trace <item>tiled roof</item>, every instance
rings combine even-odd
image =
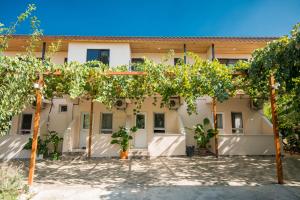
[[[85,40],[83,41],[92,40],[106,40],[127,41],[219,41],[223,40],[236,41],[268,41],[276,39],[278,39],[278,37],[231,37],[199,36],[190,36],[192,37],[186,36],[81,36],[61,35],[46,35],[41,37],[44,39],[56,40],[60,39],[61,40]],[[25,39],[31,36],[29,35],[13,35],[13,38],[18,39]]]

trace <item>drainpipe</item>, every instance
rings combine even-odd
[[[184,64],[188,63],[187,62],[186,53],[186,44],[184,44]]]
[[[211,45],[211,49],[212,53],[211,51],[212,55],[212,60],[216,59],[215,58],[215,45],[213,44]]]

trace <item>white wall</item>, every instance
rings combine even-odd
[[[219,154],[222,155],[274,155],[275,153],[274,136],[272,135],[263,135],[260,134],[256,135],[223,135],[219,136]]]
[[[146,118],[147,142],[149,149],[148,148],[150,156],[167,155],[184,155],[185,151],[185,136],[179,134],[178,117],[177,111],[171,110],[167,108],[160,108],[160,103],[158,97],[158,102],[156,106],[152,105],[153,99],[151,98],[147,98],[141,108],[140,112],[146,113],[147,117]],[[93,157],[114,156],[118,156],[119,152],[119,146],[110,144],[111,138],[111,134],[104,134],[100,133],[101,126],[100,122],[101,118],[101,113],[106,112],[113,112],[113,132],[118,131],[120,126],[127,126],[131,127],[135,125],[135,117],[133,112],[134,106],[130,105],[127,107],[126,111],[113,109],[109,110],[102,104],[95,102],[94,105],[93,132],[92,147],[93,145],[92,155]],[[154,112],[158,112],[165,113],[165,122],[166,134],[153,134],[153,124]],[[90,101],[82,101],[78,106],[74,106],[74,118],[80,118],[81,113],[90,111]],[[75,148],[79,148],[79,143],[80,125],[77,131],[77,136],[75,136],[74,143]],[[152,148],[155,146],[159,146],[159,148]]]
[[[130,62],[131,56],[131,52],[129,44],[125,43],[69,43],[68,52],[68,61],[77,61],[81,63],[82,63],[86,62],[87,50],[88,49],[109,49],[110,51],[109,66],[114,67],[120,65],[128,65]]]
[[[219,131],[219,155],[241,155],[241,151],[245,155],[260,155],[259,152],[263,155],[268,154],[274,154],[274,141],[272,137],[272,124],[267,121],[258,111],[251,110],[249,104],[249,99],[247,98],[239,99],[241,98],[231,98],[223,103],[217,102],[217,112],[223,113],[223,123],[224,129]],[[212,124],[212,109],[211,98],[207,97],[197,99],[197,114],[188,115],[185,104],[179,109],[179,113],[185,126],[186,127],[191,128],[198,123],[202,123],[205,117],[209,118]],[[244,133],[242,135],[232,134],[231,116],[231,112],[242,112]],[[196,145],[194,138],[194,131],[187,129],[186,142],[188,146]],[[209,145],[212,152],[214,152],[214,138],[212,138]]]
[[[55,52],[51,58],[51,61],[56,64],[62,64],[64,63],[64,59],[67,58],[67,52],[56,52],[56,54]],[[19,55],[26,54],[26,52],[7,51],[5,51],[4,53],[3,51],[3,55],[8,56],[14,56]],[[42,53],[40,52],[34,52],[34,55],[37,57],[42,57]]]

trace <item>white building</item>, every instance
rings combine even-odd
[[[162,62],[163,57],[171,50],[175,51],[174,59],[167,61],[173,64],[179,59],[184,59],[184,50],[194,52],[204,59],[211,59],[213,48],[215,58],[226,64],[231,64],[240,59],[249,59],[253,50],[262,47],[273,38],[237,38],[229,37],[225,38],[219,37],[126,37],[54,36],[45,36],[41,39],[48,44],[61,38],[62,48],[52,58],[53,62],[59,64],[69,61],[77,61],[82,63],[92,59],[99,59],[112,67],[133,62],[141,62],[146,57],[156,62]],[[160,108],[159,102],[157,106],[152,106],[152,98],[146,99],[139,114],[134,115],[133,106],[128,102],[123,102],[126,109],[116,109],[108,110],[100,103],[94,103],[94,123],[92,133],[92,157],[105,157],[118,156],[120,147],[110,144],[111,133],[117,131],[120,126],[130,127],[136,125],[136,121],[142,122],[132,142],[131,151],[139,151],[151,157],[160,156],[174,156],[185,155],[186,146],[195,145],[193,132],[185,127],[192,127],[207,117],[212,121],[212,110],[211,99],[207,97],[197,99],[198,115],[187,115],[185,103],[180,100],[178,109]],[[259,110],[253,109],[251,101],[247,95],[239,95],[222,103],[217,103],[219,135],[218,145],[219,155],[274,155],[274,140],[272,132],[272,125]],[[87,152],[87,138],[89,127],[89,120],[90,102],[86,100],[54,98],[51,113],[50,106],[46,106],[42,111],[40,127],[40,135],[45,135],[50,130],[58,131],[64,139],[61,148],[62,152]],[[30,106],[12,120],[12,126],[9,134],[0,138],[0,159],[21,158],[28,157],[28,153],[22,150],[24,145],[33,132],[33,125],[34,109]],[[24,46],[28,36],[16,36],[10,41],[8,50],[3,54],[13,56],[25,51]],[[214,153],[214,143],[212,139],[209,149]],[[41,49],[35,55],[41,58]],[[188,58],[186,62],[191,62]]]

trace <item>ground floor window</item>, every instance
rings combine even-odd
[[[89,117],[89,113],[82,113],[82,129],[89,129],[90,121]]]
[[[106,134],[111,134],[113,130],[113,114],[111,113],[102,113],[101,116],[101,133]]]
[[[224,129],[224,119],[223,115],[224,117],[223,113],[218,113],[216,114],[217,118],[217,129],[222,130]],[[213,117],[213,122],[214,120],[214,115]]]
[[[232,133],[236,134],[240,134],[243,133],[243,124],[242,113],[240,112],[233,112],[231,113],[232,129]]]
[[[165,133],[165,114],[163,113],[154,113],[154,133]]]
[[[145,115],[143,114],[136,114],[136,127],[139,129],[145,129]]]
[[[21,122],[21,126],[20,133],[23,134],[30,134],[31,132],[32,126],[32,122],[33,114],[22,114]]]

